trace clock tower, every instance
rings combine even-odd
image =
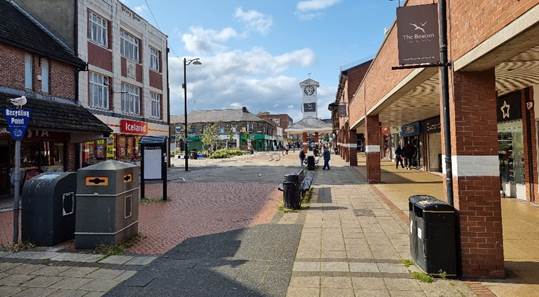
[[[302,106],[303,118],[317,118],[317,90],[320,86],[318,82],[309,78],[303,81],[299,84],[302,90],[303,98],[302,102]]]

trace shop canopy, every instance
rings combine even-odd
[[[317,118],[305,118],[300,121],[294,124],[290,127],[285,130],[290,134],[303,134],[304,132],[309,133],[316,133],[314,132],[323,133],[331,133],[333,130],[331,123],[327,123]]]
[[[74,132],[100,134],[107,135],[113,132],[110,128],[82,106],[68,100],[50,99],[39,99],[31,97],[27,97],[27,103],[23,108],[31,110],[31,115],[29,128],[51,130],[67,132]],[[0,93],[0,111],[3,113],[5,109],[14,107],[9,101],[10,98],[17,97],[21,95],[11,95]],[[7,126],[4,117],[0,115],[0,126]]]

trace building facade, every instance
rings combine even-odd
[[[286,130],[287,129],[294,124],[293,119],[287,114],[272,114],[268,112],[261,112],[257,114],[257,116],[265,120],[274,122],[276,126],[284,130],[283,135],[285,141],[288,137]]]
[[[241,109],[201,110],[192,112],[188,114],[188,144],[189,150],[201,150],[205,149],[202,140],[202,136],[205,130],[211,127],[216,129],[217,139],[216,148],[223,148],[227,147],[247,150],[251,148],[257,151],[269,151],[278,148],[277,138],[277,127],[274,122],[265,120],[249,112],[245,106]],[[185,139],[184,132],[184,120],[183,116],[171,116],[171,122],[174,128],[176,143],[176,147],[182,151]]]
[[[85,0],[78,3],[78,54],[84,60],[88,61],[88,71],[79,73],[80,102],[113,130],[112,136],[84,144],[82,159],[83,163],[90,164],[100,160],[108,159],[131,160],[138,159],[140,155],[138,142],[143,135],[168,136],[168,113],[167,36],[151,25],[132,10],[117,0]]]
[[[0,109],[13,107],[7,99],[23,96],[27,96],[27,103],[24,107],[31,111],[29,127],[22,143],[21,162],[23,182],[42,172],[76,170],[79,164],[80,143],[106,136],[112,131],[102,122],[80,105],[77,86],[78,73],[86,69],[86,64],[78,58],[69,46],[63,42],[28,12],[14,2],[0,1],[0,13],[3,18],[0,30]],[[0,119],[0,197],[10,194],[11,188],[11,179],[13,164],[14,143],[6,129],[6,123],[3,116]]]
[[[449,75],[450,116],[449,120],[452,168],[453,196],[460,220],[460,257],[463,277],[500,277],[504,275],[504,240],[502,231],[501,196],[515,197],[530,202],[536,202],[539,191],[537,126],[539,127],[539,24],[539,5],[536,0],[512,1],[508,0],[486,1],[453,0],[447,11],[450,70]],[[418,162],[431,164],[431,170],[440,170],[445,175],[444,165],[439,164],[444,155],[444,133],[437,127],[441,113],[440,76],[436,68],[424,68],[392,70],[391,66],[398,65],[397,38],[397,27],[395,23],[387,33],[381,46],[349,104],[349,133],[365,133],[367,178],[370,183],[381,183],[380,159],[383,154],[381,127],[399,139],[393,143],[412,142],[418,150]],[[433,3],[425,0],[407,0],[404,5],[409,6]]]

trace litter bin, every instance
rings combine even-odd
[[[310,170],[315,170],[315,157],[313,156],[307,156],[307,169]]]
[[[418,242],[417,233],[417,222],[415,213],[415,209],[414,205],[423,200],[429,199],[430,196],[424,195],[416,195],[409,197],[409,218],[410,224],[409,222],[410,242],[410,253],[413,259],[417,259],[417,240]]]
[[[77,249],[92,249],[100,245],[115,245],[137,234],[138,230],[138,208],[140,195],[139,190],[139,170],[138,166],[120,161],[108,160],[78,170],[77,179],[77,193],[75,243]]]
[[[427,273],[432,274],[439,274],[443,273],[448,276],[457,276],[457,253],[456,228],[457,218],[456,211],[453,207],[442,201],[430,196],[414,196],[409,199],[412,209],[413,214],[411,217],[411,252],[416,264]]]
[[[26,182],[23,189],[22,200],[21,231],[22,240],[25,242],[30,242],[40,246],[52,246],[67,240],[73,239],[75,227],[75,206],[76,176],[76,172],[57,172],[53,173],[44,173],[37,176]]]
[[[300,209],[301,202],[300,175],[298,174],[288,174],[284,176],[283,189],[283,193],[284,207],[290,209]]]

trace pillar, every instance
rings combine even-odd
[[[318,132],[314,132],[314,142],[317,143],[318,143],[319,139],[319,133]]]
[[[349,155],[349,160],[350,166],[358,166],[357,157],[357,138],[356,129],[353,129],[349,131],[348,145]]]
[[[365,138],[366,168],[367,166],[367,179],[370,184],[381,182],[381,173],[380,150],[380,128],[379,119],[378,115],[371,115],[366,117]]]
[[[460,232],[460,247],[462,275],[466,277],[479,278],[498,278],[504,276],[504,263],[500,187],[497,130],[497,96],[495,86],[495,72],[493,68],[482,72],[454,72],[450,86],[450,116],[454,203],[459,212]]]
[[[349,129],[345,129],[345,138],[343,142],[344,156],[345,161],[348,162],[349,162],[349,146],[348,148],[349,138],[350,134]]]
[[[302,146],[305,153],[307,153],[308,149],[308,136],[307,132],[303,132],[302,137]]]

